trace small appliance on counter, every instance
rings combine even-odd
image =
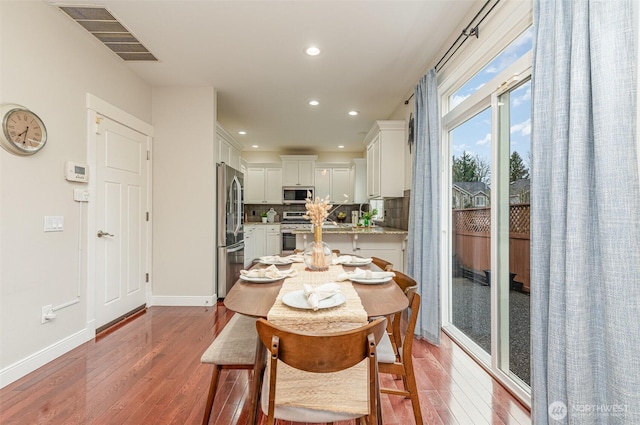
[[[267,210],[267,222],[272,223],[274,222],[274,219],[277,214],[277,212],[272,208],[270,208],[268,212]]]
[[[352,224],[357,225],[359,220],[359,211],[352,211],[351,214],[351,220]]]

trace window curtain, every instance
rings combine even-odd
[[[636,53],[631,0],[534,0],[534,50],[532,74],[532,180],[531,251],[532,421],[536,424],[640,424],[640,197],[636,137]]]
[[[433,69],[421,78],[414,91],[415,104],[413,170],[409,212],[409,228],[407,269],[409,274],[417,281],[422,300],[416,332],[434,344],[440,344],[441,313],[440,304],[440,173],[439,165],[440,157],[440,122],[436,75],[436,71]]]

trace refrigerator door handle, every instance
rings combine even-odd
[[[236,221],[237,219],[236,226],[234,232],[234,236],[237,236],[242,224],[242,203],[241,184],[238,178],[234,174],[232,185],[236,185]]]
[[[229,247],[227,247],[226,251],[227,253],[231,253],[240,251],[244,249],[244,241],[235,246]]]

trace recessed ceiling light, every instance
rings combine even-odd
[[[239,131],[238,134],[242,135],[246,135],[248,133],[245,131]]]
[[[356,116],[360,113],[357,111],[353,110],[351,111],[350,111],[347,113],[351,116]]]
[[[320,54],[320,49],[314,46],[310,46],[312,47],[308,47],[305,51],[306,54],[311,56],[315,56],[319,54]]]
[[[252,148],[257,148],[260,146],[256,145],[252,145]]]
[[[343,149],[344,147],[344,145],[339,145],[338,147],[339,149]]]
[[[315,106],[319,105],[319,101],[315,100],[311,100],[307,103],[310,104],[308,105]]]

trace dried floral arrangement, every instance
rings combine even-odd
[[[313,201],[310,192],[307,192],[307,195],[305,207],[307,211],[303,218],[309,219],[314,226],[321,227],[323,223],[328,216],[333,205],[329,203],[329,194],[324,199],[317,197]]]

